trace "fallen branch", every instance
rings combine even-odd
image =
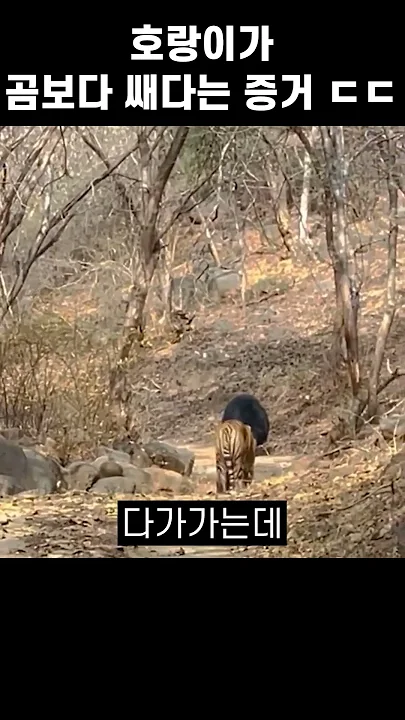
[[[272,297],[276,297],[280,295],[280,291],[276,290],[278,291],[274,291],[267,293],[262,297],[248,301],[246,304],[248,306],[259,304],[268,300],[272,298]]]

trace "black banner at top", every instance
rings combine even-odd
[[[334,30],[333,25],[324,32],[315,24],[296,29],[268,21],[249,24],[234,24],[231,12],[224,11],[224,20],[197,22],[182,25],[162,24],[155,10],[149,18],[128,15],[128,20],[105,17],[105,24],[82,21],[74,28],[64,23],[60,26],[56,37],[50,33],[46,36],[27,27],[21,29],[18,48],[13,46],[3,59],[0,75],[0,120],[19,124],[114,124],[233,125],[275,125],[332,123],[349,124],[391,124],[400,119],[405,98],[405,85],[393,57],[394,38],[378,38],[379,51],[377,56],[373,39]]]

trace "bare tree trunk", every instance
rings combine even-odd
[[[162,291],[163,313],[161,323],[169,330],[171,327],[173,312],[173,282],[172,273],[177,244],[177,234],[173,229],[170,233],[170,239],[167,244],[167,245],[161,252],[161,263],[162,267],[160,281]]]
[[[268,192],[270,197],[270,201],[274,214],[274,218],[284,246],[289,254],[292,252],[292,234],[290,228],[290,213],[291,207],[290,202],[292,193],[288,179],[283,172],[282,167],[277,151],[265,133],[262,133],[262,139],[271,150],[272,155],[274,159],[274,163],[268,162],[265,170]]]
[[[226,155],[234,140],[237,131],[235,130],[223,145],[221,151],[218,165],[216,169],[217,173],[216,187],[215,189],[216,201],[208,219],[202,213],[198,203],[195,208],[198,215],[207,241],[206,246],[211,256],[218,267],[221,266],[221,261],[217,247],[214,239],[215,231],[214,224],[220,212],[220,208],[221,204],[227,206],[227,202],[223,200],[222,195],[224,180],[224,173],[223,169]]]
[[[210,218],[206,219],[197,204],[196,211],[199,216],[203,230],[207,240],[207,246],[210,253],[213,259],[218,267],[222,264],[219,256],[218,250],[214,241],[213,236],[214,232],[211,231],[210,226],[212,222]],[[218,211],[218,205],[217,203],[216,211]]]
[[[292,250],[291,245],[292,237],[289,222],[289,215],[286,208],[286,204],[283,203],[282,196],[283,188],[277,185],[274,177],[272,168],[269,166],[267,174],[267,184],[270,197],[270,201],[274,214],[274,218],[284,246],[289,254]],[[285,181],[279,177],[280,183],[285,184]]]
[[[335,247],[333,207],[333,198],[329,187],[326,183],[324,191],[325,221],[326,237],[327,248],[332,262],[334,277],[336,306],[335,310],[334,331],[334,346],[332,349],[332,354],[335,370],[336,371],[342,360],[347,363],[347,355],[344,337],[344,311],[342,295],[340,291],[341,285],[341,277],[343,273],[341,260]]]
[[[142,191],[140,218],[136,218],[141,227],[140,237],[133,239],[133,280],[125,313],[122,342],[117,365],[113,369],[110,376],[110,388],[115,401],[118,405],[118,411],[124,421],[127,431],[132,419],[127,414],[127,402],[129,398],[129,391],[127,387],[127,364],[131,357],[135,347],[138,351],[143,344],[145,307],[148,294],[160,256],[161,244],[158,236],[157,225],[162,198],[169,178],[189,132],[189,127],[181,126],[176,129],[168,150],[159,163],[155,177],[151,177],[151,172],[148,163],[152,162],[153,149],[157,148],[158,139],[153,143],[152,148],[147,147],[147,140],[144,132],[140,134]],[[132,209],[132,203],[128,200],[128,207]]]
[[[320,156],[306,135],[302,127],[298,126],[292,126],[292,130],[296,133],[307,153],[311,157],[314,169],[323,186],[323,197],[325,221],[325,235],[328,252],[332,262],[334,276],[336,299],[336,306],[334,326],[334,335],[335,341],[332,350],[332,360],[336,371],[342,357],[347,363],[347,355],[344,336],[344,312],[343,297],[341,291],[341,277],[344,273],[344,259],[339,252],[335,243],[334,220],[334,195],[332,191],[332,178],[333,170],[332,166],[333,148],[328,127],[319,126],[320,135],[322,143],[324,165],[320,160]]]
[[[307,224],[308,222],[308,213],[311,177],[312,173],[312,163],[311,156],[306,148],[304,150],[303,173],[303,183],[300,201],[299,216],[299,237],[300,243],[309,247],[310,251],[313,252],[313,244],[309,236]],[[314,125],[311,130],[311,133],[309,141],[312,148],[315,141],[317,128]]]
[[[295,206],[294,196],[293,193],[291,183],[289,183],[291,182],[287,183],[286,192],[286,204],[289,217],[291,217],[292,212]]]
[[[322,161],[319,153],[312,147],[302,127],[292,127],[312,159],[314,169],[323,183],[326,221],[326,240],[333,267],[336,293],[335,337],[339,346],[336,351],[343,349],[351,386],[353,402],[351,409],[352,418],[351,429],[356,431],[360,417],[368,405],[369,416],[375,416],[378,411],[377,395],[392,381],[403,373],[397,369],[388,380],[378,384],[386,343],[395,316],[396,304],[396,277],[398,222],[398,189],[402,190],[397,164],[397,152],[394,133],[391,128],[384,128],[385,138],[380,152],[386,168],[390,209],[390,219],[388,243],[388,267],[386,293],[386,308],[377,336],[374,360],[367,388],[362,384],[358,335],[359,298],[361,286],[355,254],[348,237],[346,212],[347,208],[347,169],[350,163],[371,144],[381,139],[382,134],[373,133],[352,156],[351,160],[347,159],[344,147],[344,134],[342,126],[320,126],[323,155]],[[336,208],[336,220],[333,216]]]
[[[160,243],[157,237],[157,223],[160,205],[166,185],[189,132],[189,128],[185,126],[179,126],[176,131],[170,146],[159,167],[152,187],[148,187],[148,201],[144,203],[144,218],[143,227],[139,241],[139,248],[136,277],[131,288],[124,323],[124,334],[120,357],[121,363],[126,361],[129,357],[134,344],[141,345],[144,334],[144,312],[146,300],[158,261],[160,250]]]
[[[395,142],[392,137],[391,128],[386,127],[385,132],[386,137],[385,144],[385,149],[382,153],[387,169],[387,179],[389,198],[390,215],[388,241],[388,265],[385,306],[384,313],[377,336],[373,364],[369,380],[368,399],[368,412],[370,417],[377,415],[378,409],[377,395],[378,391],[378,381],[386,345],[395,315],[396,309],[396,278],[397,256],[398,224],[398,184],[396,180],[397,171]]]
[[[246,295],[247,283],[246,260],[246,243],[244,235],[244,229],[239,220],[239,210],[235,202],[234,204],[234,219],[237,238],[240,249],[240,262],[241,284],[241,299],[244,313],[246,310]]]
[[[120,354],[120,361],[125,362],[129,357],[132,349],[134,345],[141,346],[144,338],[144,313],[147,297],[157,264],[158,258],[157,252],[146,262],[142,262],[142,265],[137,274],[137,282],[131,286],[124,322],[124,336]]]
[[[246,309],[246,295],[247,283],[246,258],[246,244],[245,239],[242,233],[238,230],[239,239],[239,243],[241,251],[241,265],[240,269],[241,275],[241,299],[244,313]]]
[[[336,235],[339,252],[345,261],[345,270],[340,279],[340,290],[343,303],[344,321],[344,333],[346,344],[348,367],[353,396],[356,399],[359,390],[360,376],[358,334],[358,293],[355,262],[354,253],[347,236],[346,209],[346,174],[344,154],[344,143],[343,126],[335,126],[332,131],[332,136],[335,148],[335,172],[333,188],[335,199],[337,215],[337,231]]]
[[[351,385],[353,400],[357,398],[360,386],[360,372],[358,334],[359,285],[357,277],[354,252],[347,236],[346,211],[346,163],[344,153],[344,138],[342,126],[334,126],[330,128],[321,125],[321,132],[327,168],[327,177],[324,185],[329,185],[336,209],[337,232],[333,234],[333,225],[329,242],[333,244],[331,256],[334,268],[337,304],[337,313],[335,325],[335,329],[339,334],[337,339],[339,343],[344,339],[348,371]],[[332,222],[329,216],[329,225]]]

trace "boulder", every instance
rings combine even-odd
[[[131,462],[131,457],[130,453],[121,450],[113,449],[103,445],[100,445],[97,449],[96,455],[98,459],[103,457],[103,461],[111,460],[120,463],[127,463]]]
[[[123,473],[125,478],[132,480],[135,484],[138,493],[149,494],[153,491],[153,484],[149,469],[144,469],[138,468],[130,463],[126,464],[122,464]]]
[[[28,490],[35,490],[34,480],[30,472],[27,458],[22,448],[6,440],[4,437],[0,436],[0,496],[13,495]]]
[[[209,296],[214,300],[218,301],[227,296],[233,293],[240,288],[241,282],[241,276],[236,270],[225,270],[220,268],[216,268],[211,271],[207,285]]]
[[[108,460],[99,465],[99,478],[118,477],[123,477],[123,470],[122,466],[118,463],[112,460]]]
[[[120,475],[120,476],[103,477],[96,481],[89,491],[92,492],[97,493],[120,494],[132,494],[136,492],[136,484],[134,479]]]
[[[118,461],[111,460],[108,455],[100,455],[100,456],[90,463],[97,471],[97,473],[99,473],[100,467],[106,463],[111,462],[116,462]],[[119,465],[122,465],[122,462],[120,462]]]
[[[195,485],[186,477],[176,472],[158,467],[152,467],[147,471],[152,480],[153,492],[166,491],[172,492],[175,494],[192,494]]]
[[[152,466],[152,461],[148,455],[143,448],[142,449],[139,445],[135,445],[131,454],[130,462],[138,468],[147,468]]]
[[[25,481],[25,478],[20,478],[15,475],[5,474],[0,474],[0,497],[3,497],[23,492],[27,489],[32,490],[34,489],[33,485],[27,488],[28,482]]]
[[[147,454],[140,446],[135,443],[127,441],[124,445],[124,441],[121,446],[128,449],[125,451],[121,449],[110,448],[102,445],[100,445],[97,452],[97,456],[112,460],[120,464],[125,463],[131,463],[137,467],[142,468],[151,466],[152,462]]]
[[[136,492],[144,494],[150,494],[153,490],[153,482],[149,472],[136,467],[130,463],[124,463],[119,466],[120,474],[100,477],[104,469],[113,470],[113,465],[112,461],[99,463],[100,458],[94,462],[98,464],[96,480],[90,488],[92,492],[99,493],[117,493],[132,494]],[[109,468],[103,468],[108,464]]]
[[[83,491],[89,490],[98,478],[98,468],[94,467],[91,463],[82,461],[75,461],[66,468],[66,477],[69,489],[75,489]]]
[[[166,443],[155,441],[150,441],[143,448],[151,460],[153,464],[165,469],[173,471],[183,475],[190,476],[193,469],[195,459],[195,455],[186,448],[176,448]]]
[[[49,494],[62,491],[67,490],[68,485],[61,467],[55,459],[44,455],[30,448],[23,448],[24,454],[28,462],[28,468],[34,484],[34,488],[41,494]]]
[[[49,494],[66,490],[68,485],[61,467],[53,458],[49,458],[30,448],[22,448],[0,437],[0,496],[12,495],[29,491],[37,491],[41,494]]]

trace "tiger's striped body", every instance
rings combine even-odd
[[[253,478],[256,444],[250,427],[237,420],[227,420],[220,423],[217,428],[215,441],[217,480],[217,492],[226,492],[234,489],[238,489],[243,485],[251,483]]]

